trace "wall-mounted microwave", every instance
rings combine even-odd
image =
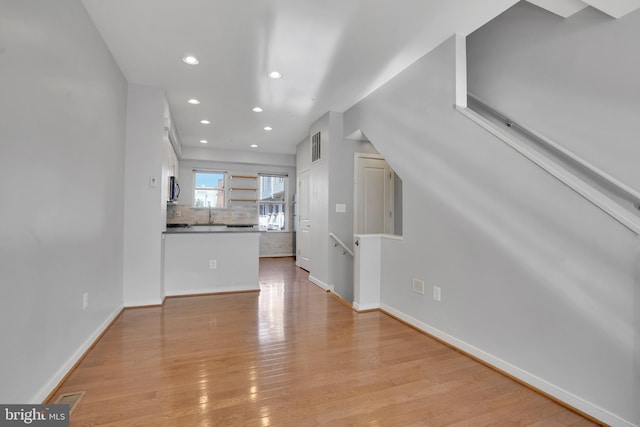
[[[169,201],[177,201],[178,198],[180,193],[180,187],[177,180],[177,177],[173,176],[169,176]]]

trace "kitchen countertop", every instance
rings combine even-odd
[[[253,226],[243,226],[211,225],[194,225],[187,227],[178,227],[174,228],[168,227],[164,233],[167,234],[182,234],[205,233],[257,233],[260,231],[257,225]]]

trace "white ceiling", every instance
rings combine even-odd
[[[91,17],[129,83],[164,87],[183,147],[202,147],[201,138],[209,141],[207,148],[294,154],[296,145],[308,135],[309,125],[329,110],[342,112],[456,32],[468,34],[518,1],[514,0],[325,0],[82,0]],[[185,65],[181,60],[189,53],[201,60],[198,66]],[[267,72],[277,70],[285,76],[279,80],[268,79]],[[186,103],[193,96],[202,102],[197,107]],[[265,110],[261,113],[251,112],[256,104]],[[211,125],[200,125],[200,119],[210,119]],[[262,130],[267,124],[274,129],[269,132]],[[249,144],[259,144],[257,149],[250,148]]]

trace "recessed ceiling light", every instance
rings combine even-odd
[[[207,124],[207,125],[211,123],[209,120],[204,119],[199,122],[202,124]]]
[[[185,56],[182,61],[189,65],[196,65],[200,62],[199,61],[196,57],[192,56]]]
[[[264,129],[266,131],[271,131],[272,129],[273,128],[269,126],[265,126]]]
[[[196,99],[194,99],[192,98],[187,101],[189,104],[196,105],[200,104],[200,101]]]
[[[256,144],[251,144],[250,147],[252,148],[256,148],[259,146]]]
[[[257,112],[261,112],[264,110],[261,107],[257,106],[253,108],[252,111]]]
[[[278,79],[282,78],[282,74],[277,71],[273,71],[269,73],[268,76],[269,77],[273,79]]]
[[[204,139],[200,140],[200,144],[201,143],[205,144],[208,143],[208,141]]]

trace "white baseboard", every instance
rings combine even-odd
[[[612,426],[629,427],[638,427],[638,425],[628,421],[555,385],[486,352],[476,347],[435,328],[385,304],[381,304],[381,309],[425,332],[473,356],[539,390],[595,418]]]
[[[39,391],[33,399],[33,403],[42,403],[47,397],[59,384],[84,354],[94,343],[119,314],[123,308],[122,306],[115,309],[96,330],[93,334],[85,340],[85,341],[60,368]]]
[[[380,308],[380,306],[378,305],[370,305],[364,304],[362,305],[356,302],[354,302],[353,305],[353,309],[356,311],[360,311],[375,310]]]
[[[139,307],[154,306],[158,306],[163,304],[163,300],[155,299],[151,299],[149,300],[142,300],[125,302],[124,307],[126,308]]]
[[[262,254],[258,257],[263,258],[268,258],[287,257],[293,257],[296,255],[293,253],[278,253],[276,254]]]
[[[322,289],[326,291],[329,291],[334,292],[334,286],[332,285],[327,284],[316,278],[310,275],[309,275],[308,279],[313,283]]]
[[[188,290],[167,291],[166,295],[167,297],[176,296],[184,296],[193,295],[208,294],[223,293],[238,292],[255,291],[259,291],[260,289],[259,283],[255,284],[247,285],[242,285],[231,287],[226,287],[204,288]]]

